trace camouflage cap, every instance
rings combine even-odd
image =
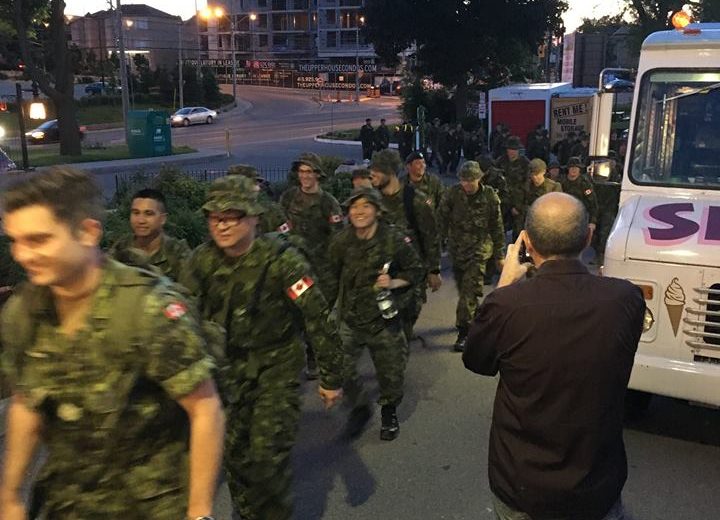
[[[368,187],[358,187],[353,190],[348,198],[343,202],[343,206],[347,209],[357,200],[361,198],[365,198],[369,202],[376,206],[380,211],[384,211],[384,207],[382,203],[382,195],[378,190]]]
[[[568,168],[573,167],[583,168],[584,166],[580,157],[571,157],[568,161],[567,166]]]
[[[416,160],[421,159],[425,160],[425,158],[422,152],[418,151],[414,151],[412,152],[406,156],[405,160],[405,164],[407,164],[411,163]]]
[[[256,180],[258,176],[258,170],[253,166],[245,164],[238,164],[236,165],[231,165],[228,169],[228,175],[238,175],[249,178],[249,179]]]
[[[472,181],[481,179],[485,175],[481,168],[478,162],[474,161],[466,161],[459,170],[458,175],[459,180],[465,180]]]
[[[533,158],[529,163],[529,169],[531,174],[543,172],[547,171],[547,166],[544,160],[537,158]]]
[[[518,149],[522,148],[522,143],[519,137],[517,136],[511,136],[507,138],[506,143],[505,145],[507,149]]]
[[[228,176],[217,179],[210,185],[206,196],[206,200],[201,209],[206,212],[219,212],[233,210],[242,211],[251,216],[263,214],[265,208],[257,199],[259,189],[254,181],[245,176],[237,175],[228,175]]]
[[[375,152],[372,156],[372,159],[368,169],[372,170],[376,170],[388,175],[393,175],[397,176],[403,166],[403,162],[400,157],[399,153],[395,150],[387,149]]]
[[[320,163],[321,162],[320,158],[317,154],[310,152],[303,152],[292,164],[291,169],[296,172],[302,164],[311,167],[321,178],[325,178],[325,174],[321,168]]]
[[[370,172],[368,169],[364,168],[357,168],[351,172],[351,177],[352,179],[359,178],[365,178],[369,179],[370,177]]]

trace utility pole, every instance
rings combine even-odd
[[[124,34],[121,9],[121,0],[116,0],[116,29],[118,33],[118,42],[121,82],[121,93],[123,116],[126,141],[128,141],[129,133],[128,122],[129,100],[129,88],[127,72],[127,67],[124,43]]]
[[[18,123],[20,135],[23,169],[28,171],[29,164],[27,144],[27,139],[25,133],[24,110],[22,92],[23,92],[21,83],[16,83],[16,103],[18,111]]]
[[[178,26],[178,58],[179,80],[179,105],[181,109],[184,108],[184,85],[183,74],[182,39],[182,32],[183,22],[181,16]]]
[[[236,95],[237,87],[237,74],[236,51],[235,39],[236,31],[236,17],[235,13],[230,12],[231,30],[231,42],[232,64],[232,90],[233,100],[234,106],[237,106],[237,99]]]

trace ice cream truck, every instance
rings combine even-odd
[[[647,307],[643,331],[629,385],[644,395],[657,394],[720,407],[720,24],[691,24],[678,30],[653,33],[643,42],[636,81],[619,211],[607,243],[602,274],[630,280],[642,289]],[[609,323],[605,333],[611,333],[613,324]]]

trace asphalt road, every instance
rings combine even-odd
[[[310,382],[304,385],[304,410],[294,454],[295,480],[295,519],[300,520],[443,519],[466,520],[494,519],[487,479],[487,446],[492,407],[497,379],[477,376],[464,369],[460,355],[449,350],[455,338],[454,323],[455,286],[447,269],[445,283],[438,293],[430,295],[416,330],[427,340],[427,348],[413,342],[407,374],[405,399],[399,409],[400,437],[391,443],[379,440],[379,410],[375,415],[364,435],[352,444],[339,440],[338,433],[343,427],[346,409],[324,412]],[[629,476],[623,496],[627,510],[635,520],[658,520],[717,519],[720,514],[720,412],[665,398],[654,398],[647,415],[626,427],[625,436],[629,462]],[[224,487],[218,499],[217,518],[230,519],[227,493]],[[369,389],[376,390],[372,367],[366,358],[363,365]]]

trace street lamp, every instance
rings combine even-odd
[[[360,91],[360,83],[359,78],[360,74],[359,65],[359,36],[360,26],[365,23],[365,19],[364,15],[359,17],[359,22],[356,26],[356,56],[355,63],[356,67],[355,74],[356,99],[356,103],[359,103]]]
[[[179,88],[179,105],[181,109],[184,108],[184,89],[183,70],[182,47],[182,32],[183,22],[181,17],[178,23],[178,56]]]
[[[213,18],[218,19],[227,16],[231,25],[231,45],[232,67],[232,74],[233,78],[232,83],[232,93],[235,106],[237,103],[236,99],[237,85],[237,68],[235,43],[236,29],[236,14],[226,14],[222,7],[215,7],[207,6],[202,10],[200,12],[200,16],[207,20]],[[257,16],[255,13],[251,13],[239,19],[242,21],[246,16],[252,21],[256,20]],[[254,57],[254,43],[253,45],[253,59]],[[251,28],[252,30],[252,24],[250,24]]]

